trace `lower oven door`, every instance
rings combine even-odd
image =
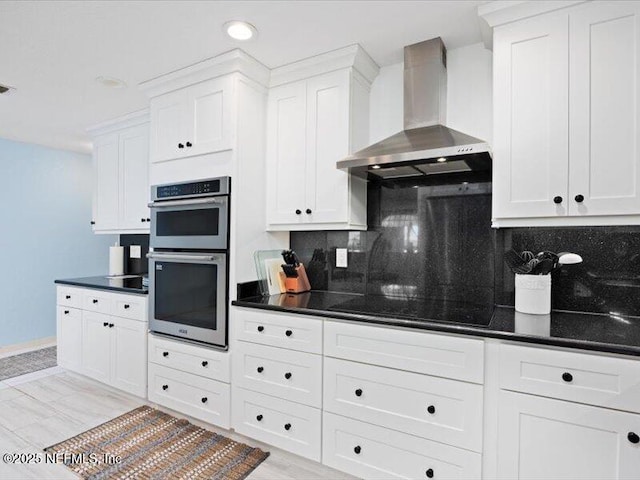
[[[150,316],[150,330],[223,347],[227,347],[227,255],[223,253],[208,254],[152,252],[148,256],[149,260]]]

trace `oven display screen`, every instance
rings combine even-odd
[[[156,197],[159,199],[163,199],[176,197],[202,195],[203,194],[215,194],[220,192],[220,180],[209,180],[211,181],[196,182],[184,184],[172,185],[158,186],[156,192]]]

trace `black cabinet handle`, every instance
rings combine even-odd
[[[292,373],[288,372],[287,373],[286,372],[284,376],[286,379],[290,379],[292,375]]]
[[[166,391],[168,388],[168,384],[167,386],[166,384],[162,386],[162,389]]]
[[[311,214],[312,212],[312,210],[308,208],[306,210],[306,214]]]
[[[70,313],[69,310],[65,310],[64,313],[66,315],[68,315]]]
[[[130,305],[128,304],[124,304],[124,309],[129,309],[130,307]]]
[[[90,225],[95,225],[96,223],[96,222],[92,220],[91,222],[90,220]]]
[[[203,397],[202,396],[201,401],[203,404],[207,403],[208,399],[207,397]]]
[[[96,299],[94,299],[92,300],[93,304],[97,304],[98,302],[98,300]]]
[[[430,414],[434,414],[435,412],[435,406],[431,405],[430,404],[427,408],[428,413]]]
[[[70,295],[66,295],[65,297],[67,300],[71,298],[71,296]]]
[[[261,421],[263,419],[263,415],[261,414],[260,414],[256,416],[256,420],[259,421]]]
[[[554,197],[553,202],[556,204],[558,204],[562,203],[563,199],[561,196],[558,196]]]
[[[113,323],[109,323],[109,328],[113,328],[114,326],[114,324]]]
[[[147,222],[151,222],[151,219],[149,218],[146,219]]]
[[[264,371],[264,367],[260,366],[258,368],[257,366],[257,371],[258,373],[262,373]]]
[[[434,473],[433,469],[429,468],[430,469],[427,469],[425,473],[428,478],[432,478],[434,477]]]
[[[192,147],[192,143],[187,141],[186,143],[186,147]]]
[[[296,209],[295,211],[296,215],[299,215],[303,212],[299,209]]]
[[[355,394],[358,398],[359,397],[361,396],[363,392],[361,388],[360,390],[359,388],[355,390]]]
[[[184,148],[184,145],[182,143],[178,143],[178,148],[180,149]]]
[[[203,367],[207,367],[208,363],[208,361],[202,361],[202,365]]]
[[[573,378],[572,374],[568,372],[564,372],[562,375],[562,379],[566,382],[572,382]]]
[[[163,357],[167,357],[169,356],[169,352],[168,351],[164,351],[163,353]]]
[[[141,222],[146,222],[145,218],[141,218]]]
[[[291,425],[292,424],[288,423],[284,425],[285,430],[287,430],[287,431],[291,429]]]
[[[288,337],[292,336],[293,333],[292,330],[286,330],[285,335]]]
[[[579,194],[575,196],[575,201],[578,203],[582,203],[584,200],[584,196],[580,194]]]
[[[358,444],[358,446],[354,447],[354,451],[356,454],[360,454],[361,452],[361,448]]]
[[[263,332],[264,330],[264,326],[260,325],[257,328],[258,332]]]
[[[103,325],[104,327],[108,327],[109,323],[108,322],[104,322]]]
[[[628,440],[632,443],[634,444],[638,444],[640,441],[640,436],[634,432],[629,432],[627,436]]]

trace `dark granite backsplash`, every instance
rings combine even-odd
[[[148,260],[146,256],[149,251],[149,240],[150,236],[147,234],[122,234],[119,241],[121,246],[125,247],[125,274],[146,274],[148,271]],[[131,245],[139,245],[141,248],[141,253],[140,258],[130,258],[129,249]]]
[[[393,189],[370,184],[368,194],[368,231],[338,231],[290,232],[291,248],[297,252],[305,266],[313,289],[353,293],[384,294],[407,298],[464,301],[480,304],[514,305],[514,275],[503,263],[503,254],[507,249],[539,251],[569,251],[580,254],[584,260],[583,264],[564,267],[552,275],[552,308],[559,310],[640,315],[640,226],[614,227],[521,228],[491,229],[491,196],[488,184],[472,184],[467,186],[445,187],[428,187]],[[348,248],[348,268],[335,268],[335,248]]]

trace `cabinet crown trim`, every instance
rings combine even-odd
[[[240,73],[265,87],[269,84],[270,69],[240,49],[236,49],[146,81],[137,86],[151,98],[201,82],[217,77],[234,73]]]
[[[506,0],[497,0],[478,6],[478,16],[485,20],[490,27],[494,27],[520,20],[583,3],[589,0],[563,0],[559,1],[551,0],[516,1]]]
[[[149,109],[146,108],[141,110],[129,113],[125,115],[88,127],[85,131],[92,136],[97,136],[118,131],[124,129],[139,125],[144,124],[149,122]]]
[[[362,75],[366,82],[370,85],[379,73],[379,66],[360,45],[356,44],[338,49],[275,68],[271,70],[270,88],[284,84],[306,79],[310,77],[345,68],[352,68]]]

